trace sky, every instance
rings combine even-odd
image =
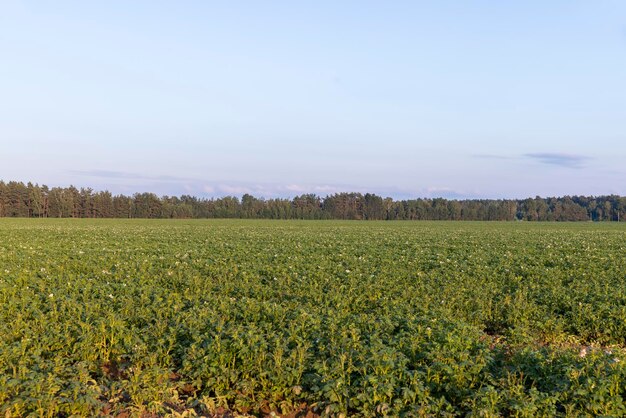
[[[139,1],[34,1],[0,0],[0,180],[30,181],[51,186],[72,185],[126,194],[147,191],[162,195],[190,194],[205,197],[248,194],[268,198],[314,193],[322,196],[343,191],[371,192],[390,197],[513,198],[544,196],[626,194],[626,2],[620,0],[486,1]]]

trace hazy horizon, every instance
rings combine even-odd
[[[46,2],[8,0],[0,6],[0,179],[60,186],[90,187],[115,193],[153,192],[159,195],[189,194],[202,197],[250,194],[261,198],[291,197],[305,193],[369,192],[388,197],[513,198],[544,196],[626,194],[626,3],[617,1],[579,2],[562,1],[505,3],[444,1],[435,3],[318,2],[314,4],[234,2],[108,2],[98,4],[74,1]]]

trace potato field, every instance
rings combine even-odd
[[[141,417],[174,416],[403,417],[452,416],[626,416],[626,223],[341,222],[323,221],[0,219],[0,417],[136,416]]]

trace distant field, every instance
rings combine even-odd
[[[625,416],[626,408],[626,224],[417,222],[72,220],[0,219],[0,416],[178,415],[182,416],[224,414],[229,411],[257,416],[271,413],[335,416]]]

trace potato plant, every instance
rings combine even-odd
[[[209,221],[0,219],[0,414],[9,417],[34,416],[156,415],[203,416],[227,412],[251,415],[310,413],[333,417],[418,416],[625,416],[626,370],[623,347],[626,336],[626,228],[621,224],[540,224],[520,223],[280,221]]]

